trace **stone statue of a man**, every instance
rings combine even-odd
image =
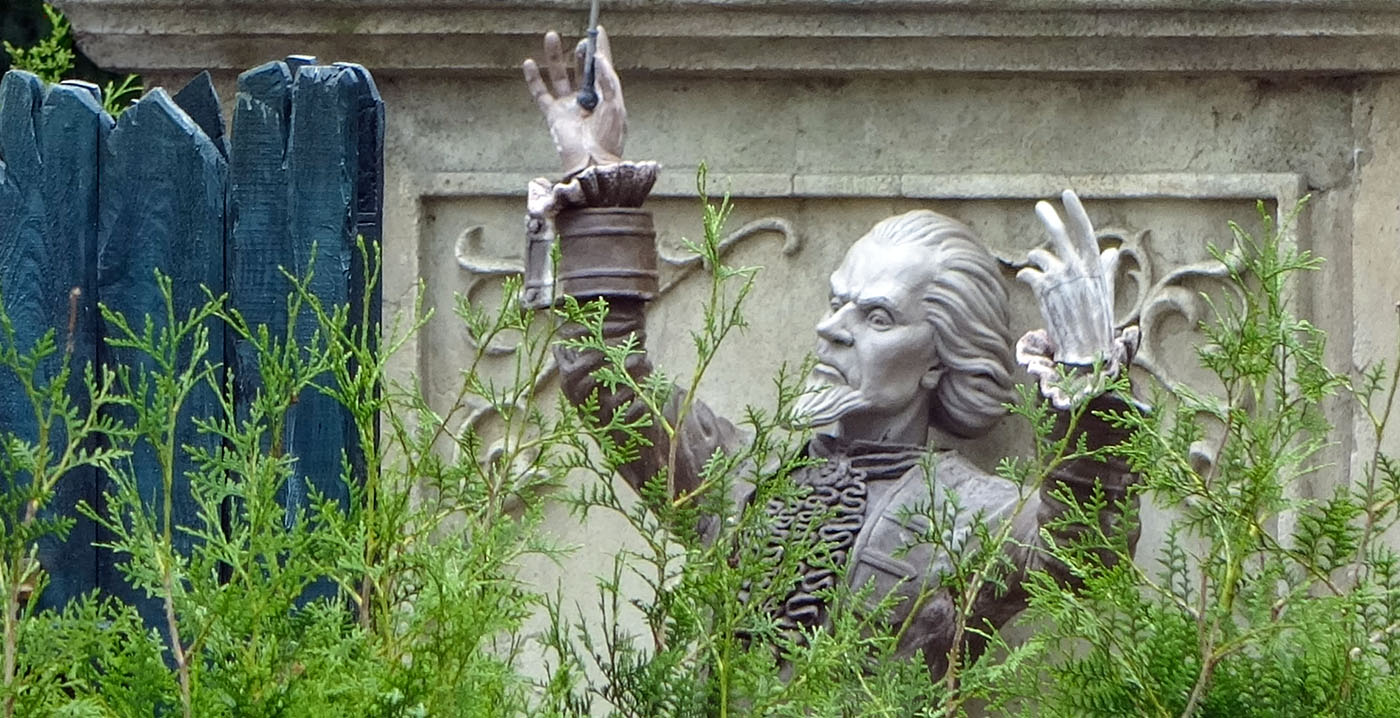
[[[1012,540],[1005,546],[1014,567],[1005,592],[983,591],[972,611],[970,624],[999,626],[1025,606],[1024,575],[1044,569],[1068,584],[1073,579],[1043,551],[1042,529],[1067,508],[1051,494],[1087,496],[1097,483],[1110,501],[1132,501],[1133,475],[1118,463],[1078,460],[1061,466],[1045,481],[1041,494],[1022,504],[1015,484],[979,470],[954,451],[933,451],[934,481],[924,475],[931,426],[962,437],[979,437],[1005,414],[1004,404],[1015,400],[1012,372],[1018,357],[1040,381],[1043,394],[1061,413],[1084,401],[1093,409],[1124,409],[1121,400],[1086,389],[1068,394],[1055,382],[1057,363],[1078,369],[1101,361],[1111,373],[1127,370],[1137,332],[1114,333],[1111,307],[1114,251],[1100,253],[1092,227],[1075,194],[1064,193],[1068,225],[1047,202],[1036,206],[1056,251],[1033,250],[1020,278],[1032,285],[1048,329],[1029,333],[1013,346],[1006,296],[995,261],[966,225],[928,210],[914,211],[881,221],[852,246],[830,280],[830,306],[817,327],[816,367],[796,411],[813,427],[835,427],[832,434],[817,434],[806,451],[826,461],[798,471],[792,480],[810,490],[797,506],[776,500],[766,508],[775,517],[771,547],[780,551],[788,537],[819,536],[855,588],[874,583],[873,601],[896,594],[890,626],[903,626],[898,651],[911,656],[921,649],[934,677],[942,674],[955,635],[953,599],[944,590],[920,601],[950,563],[929,544],[905,545],[923,530],[915,506],[937,506],[955,491],[962,510],[952,532],[955,542],[969,537],[974,515],[994,525],[1012,522]],[[558,35],[546,34],[543,76],[535,60],[524,61],[526,82],[548,123],[566,175],[559,184],[537,179],[530,191],[531,236],[551,238],[557,225],[562,245],[561,289],[585,299],[602,296],[610,300],[604,334],[617,341],[633,334],[645,346],[645,302],[654,295],[655,250],[595,251],[576,235],[590,225],[576,216],[605,206],[636,214],[652,183],[656,165],[622,161],[625,109],[606,34],[599,30],[595,63],[600,103],[591,111],[580,108]],[[733,425],[698,403],[671,441],[654,423],[640,457],[620,470],[634,487],[652,479],[676,451],[671,481],[678,496],[697,490],[706,459],[745,441]],[[604,414],[621,411],[634,418],[649,411],[625,389],[609,390],[590,375],[603,361],[596,353],[557,349],[565,394],[578,404],[597,391]],[[828,617],[820,594],[837,579],[828,566],[802,566],[803,577],[774,610],[779,624],[790,629],[820,628]],[[1122,437],[1087,411],[1076,426],[1092,447],[1106,446]],[[638,379],[652,370],[644,354],[628,367]],[[737,502],[750,501],[753,487],[740,485]],[[966,649],[977,653],[980,639],[969,632]],[[1099,517],[1106,526],[1118,520],[1116,508]]]

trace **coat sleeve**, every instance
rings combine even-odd
[[[704,403],[696,400],[676,433],[675,489],[678,495],[691,492],[700,486],[704,465],[716,451],[732,452],[743,444],[743,436],[730,421],[717,415]],[[556,344],[554,351],[561,370],[563,393],[572,404],[581,405],[596,393],[598,405],[596,420],[606,424],[616,412],[622,412],[624,420],[630,423],[645,417],[651,411],[628,386],[610,388],[594,377],[605,360],[601,352],[580,350]],[[632,335],[641,351],[627,358],[626,370],[640,385],[652,372],[653,366],[646,352],[645,302],[631,299],[611,299],[603,328],[605,341],[618,344]],[[638,489],[666,468],[670,458],[671,440],[658,417],[651,417],[650,424],[641,430],[644,445],[638,447],[638,457],[617,468],[627,483]],[[684,392],[674,387],[662,411],[665,421],[675,425],[684,401]],[[574,326],[565,329],[566,336],[580,334],[581,328]],[[627,438],[619,432],[613,440],[622,441]]]
[[[660,170],[658,163],[625,161],[606,165],[591,166],[557,184],[541,178],[530,183],[527,220],[527,259],[538,266],[527,274],[525,304],[541,309],[553,303],[555,279],[558,290],[585,302],[602,297],[609,304],[602,331],[604,340],[612,345],[633,337],[640,351],[627,358],[626,371],[641,384],[653,371],[646,350],[646,304],[657,292],[657,257],[649,214],[641,208]],[[561,371],[563,393],[576,407],[597,396],[596,420],[606,424],[619,411],[629,425],[648,418],[650,410],[627,386],[610,387],[594,378],[606,359],[602,353],[555,344],[554,353]],[[700,484],[704,465],[715,451],[731,451],[743,442],[733,425],[696,400],[675,433],[675,489],[678,494],[693,492]],[[674,388],[659,417],[653,416],[640,431],[642,440],[635,458],[617,469],[629,484],[638,490],[670,464],[673,439],[663,428],[663,420],[675,427],[684,403],[683,393]],[[559,275],[556,279],[548,259],[555,236],[560,244]],[[582,215],[605,208],[622,208],[601,224]],[[571,324],[563,329],[563,340],[580,337],[585,329]],[[621,443],[629,438],[621,431],[609,438]]]
[[[1124,510],[1136,513],[1139,504],[1137,492],[1131,490],[1138,478],[1121,458],[1109,457],[1102,460],[1083,458],[1069,460],[1054,468],[1041,484],[1038,502],[1031,502],[1017,519],[1015,538],[1023,548],[1024,571],[1045,570],[1064,586],[1076,588],[1082,583],[1064,564],[1053,557],[1047,549],[1046,539],[1060,545],[1069,544],[1090,533],[1113,537],[1126,530],[1127,549],[1134,552],[1139,535],[1138,524],[1124,525]],[[1091,398],[1075,425],[1068,445],[1072,449],[1082,439],[1090,450],[1113,446],[1125,440],[1130,432],[1112,425],[1099,415],[1105,412],[1123,412],[1140,410],[1112,393]],[[1102,494],[1104,506],[1096,515],[1097,527],[1065,521],[1072,507],[1065,499],[1085,506],[1097,492]],[[1056,441],[1071,432],[1069,412],[1059,412],[1051,438]],[[1119,558],[1116,552],[1105,546],[1095,550],[1101,563],[1111,565]]]

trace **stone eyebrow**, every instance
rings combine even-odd
[[[878,295],[870,297],[862,297],[855,300],[856,306],[864,311],[868,311],[872,309],[884,309],[892,315],[898,315],[898,311],[893,301],[889,298],[882,295]]]
[[[833,280],[829,293],[829,299],[839,301],[843,304],[848,302],[853,303],[864,312],[868,312],[873,309],[882,309],[897,317],[901,315],[894,301],[885,295],[876,295],[868,297],[862,297],[854,296],[850,293],[839,289]]]

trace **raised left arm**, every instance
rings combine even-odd
[[[1050,235],[1053,252],[1035,248],[1028,256],[1033,266],[1020,270],[1017,278],[1031,285],[1047,327],[1027,334],[1017,343],[1017,357],[1039,381],[1042,394],[1058,412],[1051,440],[1068,439],[1071,452],[1082,438],[1090,451],[1112,446],[1126,439],[1126,432],[1100,417],[1103,411],[1141,411],[1131,397],[1105,391],[1106,384],[1127,372],[1140,337],[1134,325],[1115,332],[1113,317],[1113,291],[1119,251],[1112,248],[1101,251],[1092,225],[1076,193],[1067,189],[1062,195],[1066,222],[1049,202],[1038,202],[1035,211]],[[1026,558],[1026,568],[1044,568],[1068,585],[1074,582],[1062,565],[1050,559],[1043,546],[1042,528],[1054,523],[1060,527],[1048,533],[1055,542],[1068,542],[1092,527],[1063,525],[1058,521],[1070,508],[1062,500],[1064,496],[1082,504],[1099,490],[1109,502],[1096,519],[1106,535],[1121,528],[1122,509],[1138,503],[1132,488],[1137,478],[1120,458],[1103,458],[1072,458],[1053,468],[1043,483],[1038,502],[1016,519],[1018,539],[1035,548]],[[1136,545],[1136,531],[1128,536],[1130,550]],[[1117,559],[1106,550],[1099,552],[1105,561]]]

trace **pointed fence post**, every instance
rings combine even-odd
[[[158,333],[166,324],[166,308],[155,277],[156,269],[172,279],[174,312],[180,318],[207,301],[206,290],[216,296],[224,292],[225,197],[228,166],[218,148],[194,120],[159,87],[124,112],[111,133],[102,163],[97,263],[99,300],[125,316],[135,329],[150,316]],[[199,513],[185,474],[195,468],[182,447],[189,445],[212,449],[220,442],[195,430],[192,419],[220,416],[217,398],[210,388],[202,385],[187,400],[177,419],[176,451],[171,486],[172,524],[189,526]],[[153,446],[138,444],[131,462],[141,495],[158,516],[166,499],[165,480]],[[119,557],[100,555],[99,585],[102,590],[141,607],[149,622],[156,616],[157,604],[126,585],[114,563]],[[154,370],[151,360],[129,349],[102,344],[97,355],[109,367],[129,367],[132,372]],[[222,328],[210,324],[208,361],[221,366],[224,358]],[[188,553],[194,539],[176,530],[173,539],[177,553]],[[114,336],[115,329],[104,325],[104,337]],[[188,359],[188,347],[183,347],[182,362]]]
[[[54,332],[58,352],[39,367],[41,382],[56,375],[66,357],[71,370],[67,388],[80,413],[87,410],[83,373],[95,356],[95,248],[98,199],[97,158],[112,123],[88,87],[67,84],[47,88],[33,75],[12,70],[0,83],[0,287],[20,351],[26,351],[47,332]],[[66,538],[48,537],[38,543],[38,560],[50,583],[40,598],[41,607],[57,607],[93,587],[97,571],[94,522],[76,513],[78,502],[96,503],[96,476],[91,468],[79,468],[61,478],[45,516],[66,516],[75,520]],[[37,440],[38,426],[34,411],[14,376],[0,376],[0,424],[30,440]],[[55,422],[49,444],[56,450],[68,441],[61,422]]]
[[[357,242],[363,225],[377,227],[379,198],[373,196],[364,207],[360,202],[363,168],[376,168],[383,157],[362,155],[362,133],[379,133],[375,108],[379,103],[377,92],[362,70],[350,67],[306,66],[299,69],[292,90],[292,106],[287,155],[288,223],[294,265],[299,272],[315,267],[310,289],[326,307],[349,304],[353,323],[359,326],[364,309],[374,310],[379,303],[367,293]],[[350,412],[325,395],[308,392],[293,408],[288,424],[287,450],[298,457],[298,475],[305,480],[288,485],[286,504],[288,520],[307,505],[309,487],[328,497],[347,503],[350,494],[341,476],[345,460],[355,471],[362,471],[359,441]],[[316,329],[308,316],[297,323],[304,340]]]

